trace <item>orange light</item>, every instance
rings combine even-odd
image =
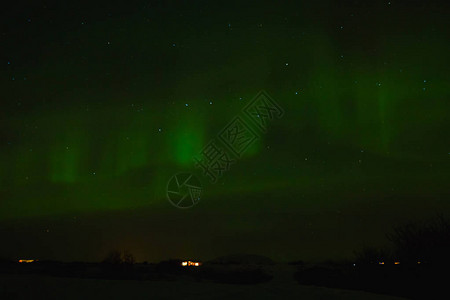
[[[183,266],[195,266],[197,267],[201,265],[201,263],[200,262],[184,261],[180,264]]]
[[[21,259],[20,258],[19,263],[31,263],[35,261],[35,260],[24,259]]]
[[[399,265],[401,263],[399,262],[394,262],[395,265]]]
[[[379,262],[380,265],[384,265],[384,262]]]

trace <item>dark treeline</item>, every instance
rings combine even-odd
[[[299,265],[295,277],[299,283],[339,288],[356,289],[407,297],[414,299],[444,299],[443,295],[447,294],[446,281],[447,276],[442,276],[448,272],[450,265],[450,220],[440,215],[434,219],[418,222],[414,222],[394,227],[391,232],[386,234],[387,238],[391,243],[391,247],[385,248],[366,247],[355,252],[355,262],[343,264],[326,264],[311,266]]]
[[[266,263],[254,263],[247,259],[247,257],[253,258],[256,256],[232,256],[236,260],[230,261],[220,259],[217,261],[205,262],[199,267],[187,267],[182,265],[182,260],[178,259],[173,259],[162,261],[158,263],[136,263],[133,255],[128,251],[121,251],[115,250],[110,252],[102,262],[98,263],[43,261],[38,261],[31,263],[19,263],[14,261],[4,260],[0,263],[0,273],[13,274],[35,274],[62,277],[87,278],[117,280],[177,280],[181,279],[185,280],[208,281],[233,284],[252,284],[266,282],[272,279],[272,276],[268,270]],[[272,261],[269,259],[263,258],[259,261]]]

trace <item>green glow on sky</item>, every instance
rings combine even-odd
[[[74,232],[83,237],[101,223],[107,239],[114,240],[113,225],[138,249],[141,242],[152,252],[153,239],[167,245],[174,241],[191,224],[197,225],[198,236],[182,235],[196,241],[182,247],[201,247],[210,253],[221,252],[221,247],[210,237],[219,231],[217,239],[227,246],[227,238],[248,225],[256,236],[239,235],[241,243],[269,235],[277,237],[298,229],[304,234],[299,237],[319,243],[310,235],[309,222],[316,232],[349,232],[348,241],[365,239],[363,228],[378,229],[386,218],[394,222],[396,217],[413,218],[438,211],[450,212],[448,187],[450,147],[449,130],[450,95],[448,70],[450,49],[448,16],[442,13],[445,9],[429,1],[418,4],[351,1],[345,5],[338,1],[293,1],[276,5],[262,2],[257,6],[247,6],[239,2],[220,5],[214,1],[174,5],[151,1],[145,5],[121,5],[110,2],[78,10],[60,3],[53,9],[36,7],[25,12],[21,18],[6,17],[0,64],[2,103],[0,114],[0,221],[40,219],[44,225],[28,228],[40,242],[43,230],[53,224],[48,218],[61,218],[64,225],[59,233]],[[282,119],[275,120],[215,186],[202,176],[205,196],[196,208],[183,214],[170,205],[165,197],[166,182],[175,172],[196,171],[193,159],[261,89],[266,90],[286,111]],[[101,214],[85,228],[72,218]],[[48,238],[58,247],[57,234]],[[110,216],[109,211],[116,211],[123,219]],[[142,212],[141,219],[132,217],[136,211]],[[273,222],[273,231],[265,217]],[[131,222],[125,225],[119,219]]]
[[[181,167],[193,166],[194,162],[193,157],[199,154],[203,147],[205,147],[202,129],[200,124],[194,120],[185,120],[185,122],[181,122],[177,124],[176,130],[173,136],[169,140],[170,145],[174,145],[169,147],[173,149],[171,153],[173,158],[177,164]]]

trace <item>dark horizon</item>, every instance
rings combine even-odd
[[[324,230],[318,234],[308,236],[302,240],[302,234],[310,232],[312,225],[307,226],[308,230],[290,232],[280,236],[269,235],[264,231],[252,231],[251,237],[246,233],[236,233],[226,236],[219,228],[221,222],[254,222],[263,219],[268,222],[281,217],[285,219],[284,225],[296,226],[294,218],[298,217],[298,213],[285,213],[260,215],[223,213],[210,213],[207,219],[199,212],[186,215],[186,211],[176,217],[181,222],[189,222],[190,226],[181,230],[176,224],[171,226],[166,223],[172,221],[167,212],[148,220],[148,213],[135,211],[94,213],[68,221],[69,217],[55,217],[48,219],[40,218],[33,221],[27,220],[3,222],[1,234],[8,243],[3,246],[0,258],[52,260],[66,262],[82,261],[91,262],[100,262],[113,250],[130,251],[139,262],[155,263],[170,259],[194,259],[206,261],[219,257],[237,254],[252,254],[264,256],[281,263],[297,261],[312,262],[337,261],[356,261],[355,253],[369,247],[392,250],[394,246],[385,236],[394,230],[390,224],[407,225],[411,220],[396,220],[395,215],[387,225],[380,221],[376,230],[368,232],[366,227],[355,228],[351,233],[339,234],[337,228]],[[414,221],[425,221],[434,220],[438,214],[430,214],[430,218],[418,218]],[[148,228],[160,228],[165,225],[169,235]],[[202,228],[204,223],[211,221],[215,219],[214,227]],[[137,228],[133,225],[128,225],[132,219],[142,225]],[[335,215],[332,212],[324,213],[324,220]],[[373,217],[364,221],[371,224],[377,221]],[[58,230],[49,229],[48,224],[53,224]],[[42,232],[38,235],[31,235],[37,230]],[[272,223],[271,227],[277,229],[280,225],[274,226]],[[299,224],[308,219],[304,218]]]

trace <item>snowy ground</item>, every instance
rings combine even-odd
[[[81,279],[59,278],[52,277],[27,275],[0,275],[0,299],[81,299],[85,300],[92,299],[223,299],[329,299],[393,300],[400,298],[355,291],[333,289],[298,285],[293,281],[276,280],[276,276],[273,282],[253,285],[239,285],[219,284],[207,282],[183,281],[141,281]]]

